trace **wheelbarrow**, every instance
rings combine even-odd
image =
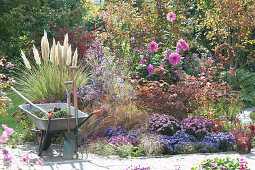
[[[35,125],[36,129],[31,129],[31,131],[36,133],[36,140],[38,143],[37,153],[39,157],[41,155],[43,150],[47,150],[50,147],[51,143],[51,138],[54,133],[59,133],[63,135],[66,140],[65,132],[67,132],[68,128],[67,122],[67,118],[54,118],[54,116],[46,111],[45,110],[53,109],[54,107],[58,107],[62,109],[67,108],[67,104],[65,103],[61,103],[39,104],[34,104],[29,100],[17,91],[15,88],[11,87],[11,89],[15,92],[29,104],[21,105],[19,105],[19,108],[25,112],[28,117],[33,123]],[[85,113],[78,110],[78,128],[82,126],[91,116],[96,115],[97,115],[103,112],[102,108],[101,110],[95,111],[89,114],[89,115]],[[44,119],[40,118],[32,113],[37,110],[39,110],[46,114],[48,118]],[[76,121],[75,118],[70,118],[70,131],[74,131],[76,126],[75,125]],[[75,109],[71,106],[70,110],[70,114],[73,115],[75,114]]]

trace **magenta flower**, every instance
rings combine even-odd
[[[150,63],[147,69],[150,74],[153,74],[154,73],[154,69],[152,65]]]
[[[189,46],[185,41],[186,40],[180,39],[178,43],[177,44],[178,49],[177,47],[177,52],[181,52],[183,50],[184,51],[188,50]]]
[[[176,19],[176,15],[172,12],[169,12],[167,15],[167,19],[172,22],[173,21]]]
[[[29,155],[28,157],[28,152],[25,157],[22,158],[22,161],[28,164],[29,164],[30,160]]]
[[[169,59],[170,52],[171,51],[167,50],[164,52],[165,54],[166,59]]]
[[[147,59],[150,57],[148,54],[144,57]]]
[[[4,155],[8,155],[8,152],[4,146],[2,150],[3,154]]]
[[[149,46],[149,51],[152,52],[156,52],[158,49],[158,44],[154,41],[153,41],[149,43],[148,48]]]
[[[141,60],[141,64],[143,65],[146,64],[147,60],[146,59],[142,59],[144,60]]]
[[[148,28],[144,27],[144,31],[148,30],[146,29]]]
[[[130,39],[131,43],[134,43],[134,37],[131,37]]]
[[[161,63],[160,67],[164,68],[164,63]]]
[[[8,136],[6,131],[4,131],[0,137],[0,142],[3,143],[7,143],[8,140]]]
[[[2,124],[2,128],[6,130],[8,128],[6,124]]]
[[[10,135],[14,133],[14,130],[11,128],[7,127],[7,125],[3,124],[2,123],[2,128],[4,128],[7,133],[7,135]]]
[[[7,166],[11,164],[13,159],[14,158],[10,155],[4,155],[4,157],[3,161],[5,166]]]
[[[213,168],[216,168],[217,166],[217,164],[215,163],[210,163]]]
[[[169,62],[173,65],[178,65],[180,63],[181,57],[178,53],[170,53],[169,56]]]
[[[42,161],[38,158],[37,157],[36,165],[40,166],[44,166],[43,165]]]

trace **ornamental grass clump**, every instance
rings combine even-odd
[[[27,68],[23,71],[22,75],[18,81],[21,87],[20,91],[27,97],[31,100],[37,100],[44,99],[51,100],[57,97],[63,100],[65,92],[64,83],[65,81],[70,80],[70,73],[69,66],[77,66],[77,61],[78,56],[77,54],[77,49],[72,56],[71,45],[68,44],[68,35],[66,35],[62,46],[58,41],[56,45],[54,38],[51,49],[49,48],[49,44],[46,31],[44,34],[41,43],[41,58],[38,51],[34,45],[33,50],[35,63],[31,62],[31,64],[26,57],[24,52],[21,50],[22,57]],[[81,66],[76,79],[78,88],[87,83],[88,78],[87,67],[85,64],[85,66]]]
[[[181,127],[182,131],[183,131],[191,135],[192,135],[198,139],[202,139],[208,132],[210,132],[214,124],[214,121],[211,119],[210,119],[200,116],[196,117],[192,117],[184,119],[181,123]]]
[[[148,127],[149,131],[158,133],[162,135],[166,135],[171,136],[177,131],[180,130],[180,126],[179,121],[172,116],[163,114],[155,114],[151,116],[149,120]]]

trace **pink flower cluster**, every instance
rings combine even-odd
[[[245,159],[241,158],[239,161],[241,167],[240,170],[246,170],[246,164],[248,164],[248,163]]]
[[[177,51],[178,53],[182,51],[187,51],[189,47],[189,45],[184,41],[186,40],[180,39],[178,43],[177,44],[177,48],[178,46]]]
[[[15,131],[11,128],[8,128],[7,125],[3,124],[2,127],[2,128],[6,129],[5,130],[0,137],[0,142],[3,143],[7,143],[8,139],[8,135],[12,135],[14,132]]]

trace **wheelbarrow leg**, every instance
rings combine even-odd
[[[48,120],[48,126],[46,131],[42,130],[41,131],[41,137],[40,142],[38,148],[38,155],[39,157],[42,153],[44,147],[46,143],[47,139],[49,136],[49,130],[51,119],[51,117],[49,117]]]

